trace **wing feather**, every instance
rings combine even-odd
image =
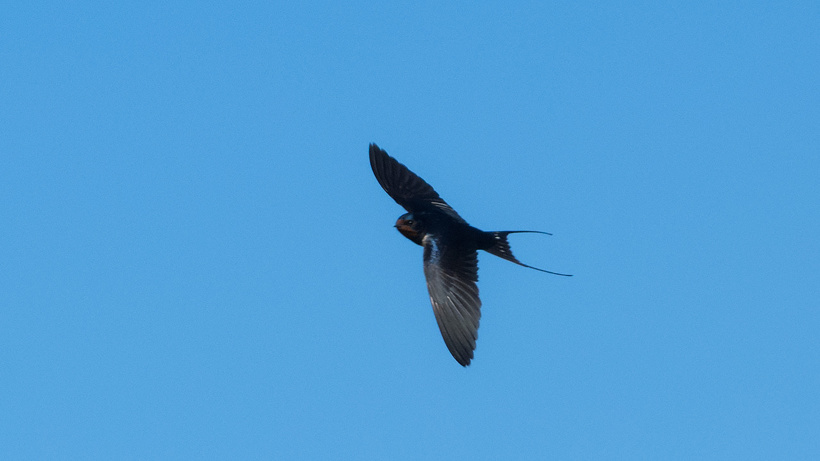
[[[460,222],[465,222],[452,207],[447,204],[430,185],[380,148],[375,144],[370,144],[369,156],[372,170],[379,183],[390,197],[409,212],[416,212],[429,210],[431,206],[436,209],[450,216]]]
[[[477,284],[477,251],[460,249],[441,244],[436,238],[428,236],[424,242],[424,269],[429,293],[435,316],[445,343],[454,358],[463,366],[469,365],[475,349],[480,318],[481,303]]]

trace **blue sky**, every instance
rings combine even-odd
[[[0,208],[0,451],[5,459],[805,459],[820,458],[819,260],[820,8],[816,2],[631,3],[627,5],[529,2],[293,3],[181,2],[17,2],[0,16]],[[403,210],[383,192],[370,171],[366,146],[374,141],[429,182],[470,223],[486,230],[537,229],[555,234],[513,236],[515,254],[527,264],[576,275],[568,279],[531,271],[483,253],[479,257],[483,314],[475,361],[465,370],[454,361],[443,344],[427,298],[419,249],[391,227]]]

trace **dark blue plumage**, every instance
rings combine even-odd
[[[446,345],[453,356],[461,365],[467,366],[473,357],[479,324],[481,303],[476,283],[478,279],[477,250],[483,250],[522,266],[557,275],[569,276],[522,264],[512,255],[507,238],[510,233],[530,232],[548,234],[540,231],[507,231],[485,232],[471,226],[451,207],[441,198],[431,186],[376,145],[371,143],[369,153],[372,170],[381,186],[396,202],[408,211],[397,220],[395,227],[406,237],[415,243],[424,247],[424,271],[431,301],[440,330]]]

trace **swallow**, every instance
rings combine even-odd
[[[539,231],[502,231],[486,232],[471,226],[426,182],[375,144],[369,144],[369,157],[372,170],[381,187],[407,212],[397,219],[395,226],[400,233],[413,242],[423,247],[423,265],[429,296],[438,325],[447,348],[458,363],[465,367],[469,365],[474,356],[480,317],[481,302],[477,285],[478,275],[478,264],[477,251],[482,250],[521,266],[556,275],[565,276],[571,275],[553,272],[523,264],[513,256],[507,238],[510,233],[530,233],[551,234]]]

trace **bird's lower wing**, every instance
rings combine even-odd
[[[477,284],[477,251],[459,251],[440,244],[433,238],[427,237],[424,242],[424,270],[431,302],[441,333],[446,345],[453,356],[461,365],[468,366],[473,356],[473,352],[476,346],[477,332],[479,325],[481,304]]]

